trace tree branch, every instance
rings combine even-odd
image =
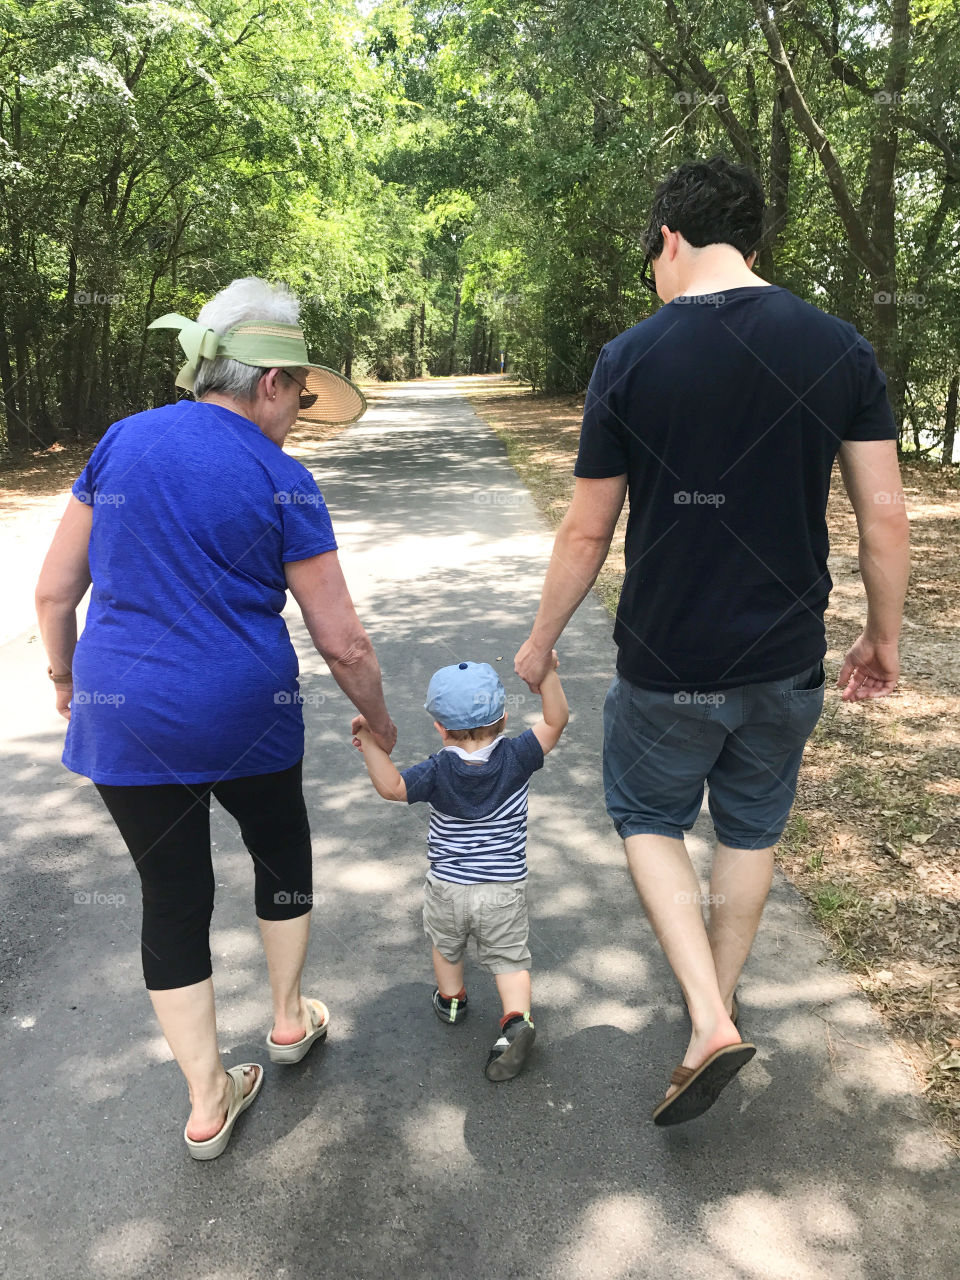
[[[883,278],[886,271],[886,263],[882,255],[878,253],[852,202],[844,173],[825,133],[813,116],[797,82],[776,24],[767,7],[765,0],[753,0],[754,11],[767,43],[771,60],[793,111],[797,124],[822,163],[828,185],[853,249],[871,275]]]

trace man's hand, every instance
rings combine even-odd
[[[367,731],[378,746],[389,755],[392,751],[396,744],[398,735],[396,727],[392,721],[388,721],[389,728],[380,732],[375,731],[368,723],[364,716],[358,715],[351,721],[351,732],[353,736],[353,744],[362,751],[362,742],[359,736],[359,732],[362,728]]]
[[[898,681],[900,670],[897,641],[886,642],[874,641],[863,632],[847,653],[837,679],[837,687],[842,690],[842,700],[849,701],[870,699],[887,696],[893,692]]]
[[[557,669],[558,663],[557,651],[553,649],[544,650],[534,645],[533,641],[528,639],[518,651],[515,657],[515,673],[528,684],[530,691],[539,695],[541,682],[549,671]]]

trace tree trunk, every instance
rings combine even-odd
[[[799,129],[820,161],[830,191],[849,240],[850,248],[865,269],[874,293],[875,344],[879,362],[887,375],[889,399],[898,422],[902,420],[907,375],[898,341],[896,264],[894,223],[896,206],[895,175],[898,142],[897,115],[892,105],[900,101],[905,81],[910,35],[909,0],[892,0],[890,24],[891,35],[884,81],[886,116],[880,120],[871,148],[865,197],[858,211],[853,202],[847,178],[827,135],[816,120],[797,81],[777,24],[776,13],[764,0],[753,0],[754,12],[765,37],[779,83]]]
[[[0,386],[2,386],[2,396],[6,437],[2,444],[8,449],[16,437],[15,425],[18,417],[15,375],[11,364],[7,333],[7,321],[4,309],[0,305]]]
[[[772,266],[775,260],[777,247],[785,230],[789,209],[788,197],[791,162],[791,148],[787,116],[788,106],[784,89],[780,87],[774,97],[772,111],[769,168],[769,201],[766,211],[764,234],[764,243]]]
[[[474,374],[481,372],[481,358],[485,345],[485,323],[482,316],[475,321],[471,346],[469,373]]]
[[[155,298],[156,287],[162,275],[166,264],[153,271],[149,288],[148,295],[144,310],[145,314],[144,329],[140,344],[136,368],[135,383],[135,389],[139,389],[142,382],[147,348],[148,336],[147,326],[151,321]]]
[[[415,311],[411,310],[409,326],[408,356],[409,358],[409,376],[414,379],[419,376],[418,363],[417,338],[418,318]]]
[[[90,404],[91,391],[90,364],[92,359],[91,348],[91,328],[89,324],[83,324],[80,329],[76,350],[74,369],[73,403],[70,408],[76,428],[77,439],[82,439],[93,425]],[[63,411],[67,413],[67,405]]]
[[[456,348],[458,337],[461,307],[462,281],[458,280],[455,291],[450,352],[448,364],[448,376],[452,376],[456,371],[457,359]]]
[[[36,384],[35,431],[44,445],[49,445],[67,434],[63,426],[62,415],[56,423],[51,416],[47,382],[44,376],[45,363],[42,357],[43,353],[38,351],[34,369]]]
[[[37,443],[32,436],[30,421],[30,391],[29,372],[30,362],[22,314],[15,318],[14,339],[16,382],[18,390],[17,400],[18,412],[14,422],[15,430],[11,434],[11,440],[25,448]]]
[[[953,463],[953,458],[956,433],[958,402],[958,392],[960,392],[960,374],[954,374],[950,381],[946,408],[944,432],[942,456],[941,460],[943,465],[949,465]]]
[[[111,306],[105,302],[101,323],[99,372],[99,384],[97,388],[97,413],[103,424],[103,429],[114,420],[114,411],[116,402],[115,391],[113,384],[113,365],[111,319]]]

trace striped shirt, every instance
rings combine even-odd
[[[426,801],[429,805],[428,853],[432,874],[439,879],[456,883],[477,883],[520,880],[527,875],[525,852],[529,777],[543,765],[543,751],[534,733],[530,729],[515,738],[500,737],[484,760],[487,751],[467,754],[447,748],[402,772],[409,804]],[[468,763],[480,757],[482,763]]]

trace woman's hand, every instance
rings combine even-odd
[[[69,703],[73,696],[73,688],[72,683],[68,684],[59,683],[55,686],[56,708],[57,712],[65,719],[69,721],[71,717],[71,713]]]

